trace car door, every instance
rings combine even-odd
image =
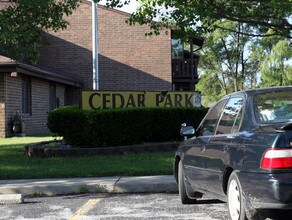
[[[234,139],[238,131],[242,116],[242,109],[244,101],[243,97],[231,97],[226,104],[220,117],[220,119],[214,135],[210,137],[209,141],[206,145],[205,150],[205,161],[204,165],[205,173],[207,179],[206,184],[207,190],[220,195],[224,195],[222,184],[223,180],[223,175],[225,170],[226,164],[229,164],[230,154],[234,154],[236,150],[236,154],[243,153],[243,149],[231,147]]]
[[[198,129],[197,128],[198,137],[190,141],[184,156],[185,173],[189,183],[191,184],[194,189],[206,189],[206,177],[204,169],[205,165],[205,150],[210,138],[215,132],[220,115],[222,113],[222,109],[228,99],[224,99],[215,105],[206,115]]]

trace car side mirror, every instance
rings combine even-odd
[[[186,140],[187,136],[188,137],[195,135],[195,129],[191,126],[187,126],[186,123],[183,123],[181,126],[180,132],[181,136],[184,136]]]

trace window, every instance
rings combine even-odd
[[[259,93],[254,96],[254,101],[253,99],[255,113],[257,120],[261,123],[272,123],[287,122],[291,122],[292,120],[292,91],[291,89],[287,89],[284,91],[276,91]]]
[[[172,59],[183,59],[184,57],[184,47],[182,41],[178,39],[172,39],[171,44],[172,42]]]
[[[50,82],[49,89],[49,110],[52,110],[56,108],[57,106],[56,99],[57,101],[56,96],[56,84],[52,82]]]
[[[235,133],[239,131],[239,128],[241,121],[243,113],[243,109],[242,107],[238,114],[235,120],[234,126],[233,127],[231,133]]]
[[[207,115],[200,129],[199,128],[201,135],[205,136],[208,135],[213,135],[215,131],[217,124],[221,114],[222,114],[222,109],[225,103],[226,103],[226,99],[221,101],[217,104],[217,105],[213,107]]]
[[[23,114],[27,114],[31,115],[31,78],[27,76],[22,76],[22,112]]]
[[[237,132],[240,124],[242,111],[241,111],[243,104],[243,98],[239,97],[235,97],[237,98],[231,98],[227,103],[223,111],[223,113],[220,120],[216,134],[228,134]]]

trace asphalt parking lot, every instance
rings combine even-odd
[[[203,220],[224,220],[228,219],[227,207],[225,203],[208,197],[199,200],[197,204],[189,205],[181,205],[178,194],[157,193],[159,194],[92,194],[78,195],[47,197],[35,197],[25,198],[23,204],[8,204],[0,206],[1,220],[11,219],[20,220],[29,220],[38,219],[42,220],[61,219],[71,220],[84,219],[125,219],[129,220],[140,219],[179,219],[184,220],[188,219]]]
[[[227,204],[205,196],[195,204],[191,205],[182,205],[179,198],[177,184],[172,176],[146,176],[142,177],[116,177],[94,178],[57,179],[35,180],[0,180],[0,220],[16,219],[17,220],[32,220],[36,219],[47,220],[64,219],[69,220],[88,219],[165,219],[227,220],[228,218]],[[262,217],[263,220],[273,220],[290,219],[292,215],[289,211],[273,212],[269,218]],[[59,194],[63,196],[55,196]]]

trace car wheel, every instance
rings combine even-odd
[[[180,159],[178,166],[178,183],[179,193],[182,204],[194,204],[196,201],[196,199],[192,199],[187,196],[187,194],[184,179],[184,174],[182,162]]]
[[[231,173],[228,183],[227,193],[228,199],[228,206],[229,216],[231,220],[245,220],[247,219],[246,214],[246,209],[245,204],[243,200],[242,189],[239,181],[237,176],[235,172]]]

